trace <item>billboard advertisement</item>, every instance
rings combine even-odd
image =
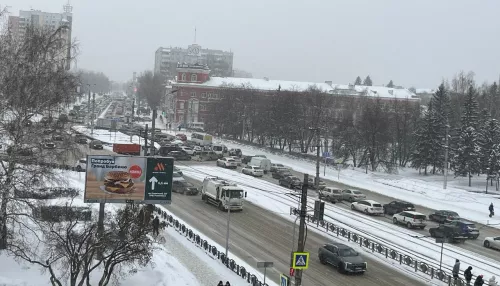
[[[85,187],[84,201],[88,203],[125,203],[168,204],[171,200],[171,195],[173,164],[173,158],[155,157],[118,156],[100,155],[89,155],[87,158],[87,165]]]

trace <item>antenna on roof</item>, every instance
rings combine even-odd
[[[196,26],[195,25],[194,38],[194,44],[196,44],[196,40],[197,34]]]

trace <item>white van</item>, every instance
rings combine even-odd
[[[222,144],[212,144],[212,151],[220,158],[224,157],[224,154],[228,153],[228,150],[226,146]]]
[[[191,135],[191,141],[192,141],[201,146],[206,146],[212,144],[212,136],[209,134],[203,133],[199,133],[193,132]]]
[[[255,166],[257,166],[264,170],[264,173],[266,173],[270,172],[271,168],[272,165],[270,160],[266,158],[258,157],[252,157],[252,158],[248,165]]]

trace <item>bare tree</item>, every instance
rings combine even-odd
[[[165,87],[163,78],[160,74],[155,74],[151,71],[145,71],[142,75],[138,77],[138,81],[139,85],[138,90],[141,95],[147,100],[148,104],[153,111],[153,116],[151,130],[151,154],[154,154],[154,147],[155,123],[156,120],[158,107],[160,106],[162,97],[165,95]]]
[[[0,249],[6,249],[8,238],[14,235],[7,227],[16,222],[16,218],[24,215],[19,206],[20,200],[15,197],[15,191],[21,188],[31,190],[35,187],[56,181],[64,181],[63,177],[51,168],[54,164],[67,165],[68,160],[79,158],[78,150],[66,131],[69,127],[63,118],[57,121],[52,119],[53,108],[73,100],[79,81],[78,77],[66,70],[68,60],[66,50],[71,49],[76,50],[76,45],[67,43],[65,36],[67,27],[61,27],[55,30],[29,27],[23,38],[16,38],[8,29],[0,35],[0,134],[0,143],[6,151],[0,162]],[[62,141],[58,148],[52,149],[46,149],[49,140],[55,136]],[[49,115],[48,120],[44,122],[40,121],[41,115]]]
[[[143,216],[145,211],[141,208],[128,205],[114,213],[106,214],[103,233],[98,230],[97,218],[93,217],[89,220],[83,218],[72,210],[72,204],[60,207],[57,215],[43,219],[27,216],[23,230],[19,230],[22,235],[10,243],[9,250],[16,258],[41,267],[48,271],[50,284],[59,286],[66,285],[75,286],[92,285],[91,276],[98,279],[97,285],[104,286],[128,273],[134,272],[137,267],[147,265],[151,260],[153,253],[152,241],[148,234],[151,230],[150,225],[145,223]]]

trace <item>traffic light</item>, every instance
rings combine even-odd
[[[317,200],[315,201],[314,212],[314,217],[318,220],[320,221],[324,219],[324,214],[325,202]]]

